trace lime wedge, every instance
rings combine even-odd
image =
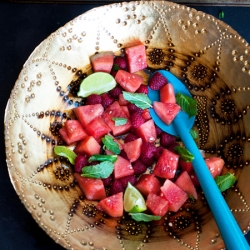
[[[112,89],[116,86],[116,82],[113,76],[107,73],[101,72],[95,72],[87,77],[81,82],[79,90],[77,94],[80,97],[86,97],[92,94],[97,94],[99,95],[104,93]]]
[[[125,191],[124,196],[124,209],[126,212],[135,213],[141,212],[146,210],[147,209],[145,201],[143,197],[139,191],[133,186],[129,183]]]

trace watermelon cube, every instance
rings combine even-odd
[[[159,102],[155,101],[153,104],[153,108],[155,112],[159,117],[162,121],[168,125],[170,125],[174,119],[181,109],[181,108],[178,104],[174,103],[167,103]]]
[[[124,98],[123,93],[119,94],[119,96],[118,101],[121,106],[125,106],[129,104],[129,102],[125,99]]]
[[[110,127],[106,124],[102,117],[95,117],[86,127],[86,131],[88,134],[88,135],[92,136],[97,140],[99,139],[110,132],[111,131]]]
[[[183,171],[185,172],[182,172],[180,176],[179,176],[175,182],[176,185],[178,186],[187,193],[196,199],[198,198],[197,192],[195,187],[187,171]]]
[[[68,138],[70,140],[71,144],[74,142],[81,140],[87,137],[88,136],[86,132],[79,121],[77,120],[67,120],[64,125],[67,132]]]
[[[135,185],[135,186],[145,198],[146,197],[150,194],[148,193],[160,194],[160,190],[161,184],[159,180],[152,174],[142,174],[139,179]]]
[[[128,71],[122,70],[118,70],[118,71],[115,77],[116,82],[124,89],[129,92],[130,92],[134,93],[140,86],[143,82],[143,78],[139,75],[127,72]]]
[[[225,163],[223,159],[218,157],[212,156],[209,158],[205,159],[205,162],[209,169],[213,177],[214,178],[221,174],[223,168]]]
[[[152,214],[159,216],[163,216],[167,213],[168,209],[168,201],[165,199],[153,193],[150,193],[147,198],[146,203],[147,208],[152,212]]]
[[[82,191],[85,195],[88,200],[101,200],[105,198],[106,198],[106,194],[104,185],[101,179],[89,178],[83,177],[78,173],[74,173],[74,176]]]
[[[173,85],[170,83],[167,84],[160,88],[160,101],[164,103],[176,103],[176,99]]]
[[[114,53],[111,51],[107,51],[103,52],[97,53],[91,56],[90,58],[92,66],[95,72],[103,72],[110,73],[113,65],[114,59]]]
[[[164,183],[162,187],[160,188],[161,190],[161,197],[167,200],[168,202],[168,207],[169,211],[177,212],[180,208],[186,201],[188,198],[188,194],[179,187],[174,183],[170,180],[167,179]]]
[[[124,142],[123,148],[125,152],[126,153],[128,158],[129,158],[130,162],[134,162],[135,161],[140,157],[141,153],[141,149],[142,143],[143,143],[141,138],[140,138],[136,139],[136,140],[125,143]]]
[[[130,73],[133,73],[146,68],[147,66],[146,50],[144,45],[142,44],[140,44],[135,46],[126,48],[125,51],[126,56],[128,63],[128,68]]]
[[[157,162],[153,171],[153,174],[159,177],[163,178],[170,179],[174,178],[176,171],[178,167],[179,155],[176,154],[164,148],[160,157]]]
[[[104,111],[104,109],[102,105],[100,104],[95,104],[93,105],[87,105],[78,107],[74,109],[74,112],[77,118],[80,122],[84,128],[85,128],[87,124],[93,120],[95,118],[101,116]]]
[[[134,174],[134,170],[130,162],[126,159],[118,155],[118,157],[114,164],[114,178],[117,179],[127,176],[132,175]]]
[[[157,137],[155,125],[153,120],[151,119],[148,120],[137,128],[136,130],[136,134],[140,137],[142,138],[143,142],[155,142],[155,141]]]
[[[179,164],[181,168],[183,171],[187,171],[189,175],[190,174],[193,173],[194,169],[193,168],[192,162],[186,162],[180,159],[179,160]]]
[[[67,145],[71,145],[73,142],[69,139],[66,128],[65,127],[61,127],[63,128],[59,129],[59,133],[62,138],[64,142],[66,142]]]
[[[121,217],[123,214],[123,192],[120,192],[118,193],[103,199],[97,204],[97,208],[102,211],[103,211],[112,217]]]
[[[100,145],[93,136],[87,136],[85,139],[78,142],[74,150],[75,153],[78,154],[85,155],[86,153],[89,157],[90,156],[94,154],[99,154],[101,149],[101,147]]]
[[[129,118],[126,114],[123,109],[117,101],[115,101],[105,110],[103,114],[103,118],[105,122],[110,128],[112,130],[112,134],[115,136],[123,134],[129,131],[131,127],[132,126]],[[114,122],[113,118],[123,118],[127,119],[127,121],[124,125],[118,126],[115,125],[115,120]]]

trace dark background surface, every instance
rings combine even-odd
[[[20,201],[13,188],[10,181],[5,160],[4,132],[4,110],[11,91],[20,72],[24,63],[35,48],[38,45],[48,36],[53,32],[75,17],[92,8],[99,5],[71,4],[26,4],[6,2],[1,1],[0,6],[0,107],[1,121],[0,125],[1,135],[1,153],[0,158],[1,162],[0,169],[0,249],[3,250],[62,250],[63,248],[56,244],[36,223]],[[224,17],[222,20],[228,24],[250,43],[250,8],[245,7],[207,6],[196,6],[192,5],[191,7],[212,15],[218,18],[220,11],[224,11]],[[246,237],[250,243],[250,233]]]

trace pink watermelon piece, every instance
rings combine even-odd
[[[114,164],[114,175],[115,179],[118,179],[127,176],[132,175],[134,174],[134,170],[130,162],[124,158],[118,155],[117,159]]]
[[[140,157],[141,153],[141,149],[142,143],[143,143],[141,138],[139,138],[135,140],[130,142],[124,143],[123,148],[125,152],[126,153],[128,158],[129,158],[130,162],[134,162],[135,161]]]
[[[89,157],[90,156],[94,154],[99,154],[101,149],[101,147],[100,145],[93,136],[87,136],[85,139],[78,142],[74,150],[75,153],[78,154],[85,155],[86,153]]]
[[[165,85],[160,89],[160,101],[164,103],[176,103],[176,99],[173,85],[170,83],[169,83]]]
[[[97,53],[91,56],[90,58],[92,66],[95,72],[103,72],[110,73],[113,65],[114,59],[114,53],[111,51],[107,51],[103,52]]]
[[[112,217],[121,217],[123,214],[123,192],[120,192],[118,193],[103,199],[97,204],[97,208],[102,211],[103,211]]]
[[[225,163],[223,159],[219,157],[212,156],[210,157],[206,159],[205,158],[205,162],[209,169],[213,177],[214,178],[221,174],[223,168]]]
[[[118,70],[118,71],[115,77],[116,82],[124,89],[129,92],[130,92],[134,93],[140,86],[143,82],[143,78],[140,76],[136,74],[130,73],[124,70]]]
[[[159,177],[163,178],[170,179],[174,178],[176,171],[178,167],[179,155],[176,154],[164,148],[162,151],[162,153],[157,162],[153,171],[153,174]]]
[[[179,176],[175,182],[176,185],[178,186],[187,193],[196,199],[198,198],[197,192],[195,187],[187,171],[183,171],[185,172],[182,172],[180,176]]]
[[[171,180],[167,179],[161,188],[161,197],[166,199],[169,203],[168,202],[168,207],[169,211],[177,212],[180,208],[186,201],[188,198],[188,194],[179,187],[174,183]]]
[[[155,101],[153,104],[153,108],[156,113],[162,121],[168,125],[170,125],[174,119],[181,109],[181,108],[178,104],[174,103],[167,103],[159,102]]]
[[[126,56],[128,63],[128,68],[130,73],[133,73],[146,68],[147,67],[146,52],[145,46],[142,44],[126,48],[125,51]]]
[[[146,203],[147,208],[152,212],[152,214],[159,216],[163,216],[167,213],[168,209],[168,201],[165,199],[153,193],[150,193],[147,198]]]
[[[152,119],[149,119],[138,128],[136,130],[136,134],[140,137],[142,138],[143,142],[155,142],[155,141],[157,138],[156,130],[154,122]]]
[[[78,173],[74,173],[74,176],[82,191],[85,195],[88,200],[101,200],[107,197],[106,196],[105,188],[101,179],[89,178],[83,177]]]

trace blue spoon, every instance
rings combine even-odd
[[[193,167],[201,186],[205,196],[213,215],[227,249],[230,250],[250,250],[249,246],[241,230],[216,184],[199,150],[190,133],[190,129],[194,126],[195,117],[190,118],[187,114],[182,111],[181,110],[170,125],[165,124],[156,114],[152,108],[150,108],[150,113],[152,118],[158,127],[159,127],[164,131],[175,136],[179,136],[187,149],[194,155],[194,159],[192,163]],[[175,93],[180,93],[191,96],[189,91],[181,81],[168,71],[163,70],[159,70],[160,73],[173,85]],[[155,91],[148,87],[148,96],[152,102],[159,101],[159,91]]]

